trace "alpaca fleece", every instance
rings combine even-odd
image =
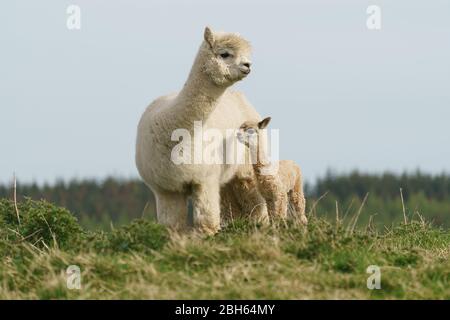
[[[264,219],[267,215],[267,209],[264,204],[264,200],[256,189],[245,190],[247,197],[236,197],[235,193],[243,193],[242,189],[256,179],[250,164],[176,164],[171,161],[171,151],[178,142],[171,139],[172,132],[177,129],[187,129],[193,137],[194,121],[202,121],[204,129],[214,128],[219,130],[226,139],[235,139],[225,134],[227,129],[238,129],[241,123],[249,120],[258,121],[261,117],[241,93],[233,91],[228,88],[246,76],[250,71],[250,44],[238,34],[213,32],[206,27],[203,40],[185,85],[180,92],[163,96],[153,101],[143,114],[138,127],[136,147],[136,165],[142,178],[155,194],[157,209],[157,217],[159,222],[172,228],[183,229],[187,227],[187,201],[190,196],[193,202],[194,226],[198,229],[212,235],[220,229],[221,211],[231,207],[236,211],[247,212],[254,211],[255,215]]]
[[[266,149],[266,140],[264,135],[264,130],[272,119],[269,117],[259,121],[246,121],[240,127],[238,134],[238,140],[249,148],[252,159],[253,167],[256,178],[256,187],[266,201],[268,210],[269,217],[278,217],[283,219],[287,218],[288,206],[289,201],[293,207],[294,211],[294,216],[303,224],[307,224],[307,219],[305,213],[305,209],[306,201],[304,196],[301,171],[299,166],[292,160],[282,160],[278,162],[271,163]]]

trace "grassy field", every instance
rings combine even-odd
[[[0,200],[0,298],[5,299],[450,299],[450,231],[435,228],[419,218],[390,227],[382,232],[370,227],[353,229],[355,217],[331,222],[313,215],[307,228],[291,223],[283,223],[270,227],[262,227],[246,221],[234,221],[215,237],[206,237],[196,234],[181,235],[170,233],[163,227],[147,220],[137,220],[130,224],[110,231],[85,231],[69,211],[44,202],[26,201],[19,203],[17,209],[12,201]],[[77,265],[81,270],[81,290],[68,290],[66,270],[69,265]],[[369,265],[378,265],[381,271],[381,289],[369,290],[366,285],[369,275],[366,270]]]

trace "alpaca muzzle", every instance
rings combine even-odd
[[[251,71],[250,67],[244,66],[239,68],[242,73],[246,75],[248,75]]]

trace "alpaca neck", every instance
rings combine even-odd
[[[178,100],[183,102],[179,105],[182,110],[179,110],[180,114],[183,114],[182,120],[185,124],[190,122],[193,126],[194,121],[205,121],[213,111],[221,97],[228,87],[216,85],[210,77],[202,70],[204,67],[204,62],[207,57],[205,53],[204,45],[203,44],[198,53],[185,84],[178,96]]]
[[[257,176],[261,175],[262,171],[267,170],[270,168],[271,164],[268,156],[263,142],[259,141],[258,145],[255,147],[251,149],[251,154],[253,167],[255,172]]]

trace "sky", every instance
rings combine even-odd
[[[253,43],[252,73],[235,87],[245,94],[261,115],[272,117],[271,127],[280,129],[280,158],[298,161],[308,182],[324,175],[328,169],[342,173],[354,170],[377,173],[387,170],[397,172],[420,170],[432,173],[450,172],[450,2],[446,0],[423,1],[417,0],[378,0],[226,1],[122,0],[51,0],[31,1],[2,1],[0,15],[0,183],[11,181],[14,171],[21,182],[51,183],[59,179],[104,178],[111,175],[127,178],[138,176],[134,161],[136,129],[140,116],[150,102],[159,96],[179,90],[184,84],[207,25],[216,30],[238,32]],[[81,29],[71,31],[66,26],[68,5],[78,5],[81,11]],[[369,30],[365,22],[369,16],[366,11],[370,5],[378,5],[381,11],[381,30]]]

